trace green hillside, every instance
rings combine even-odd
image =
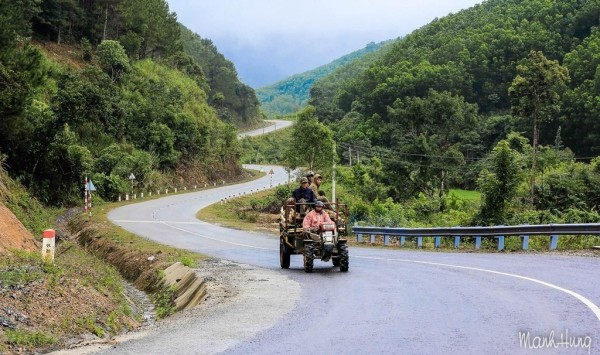
[[[341,82],[337,72],[315,84],[316,94],[311,99],[311,104],[316,105],[320,120],[341,121],[346,115],[361,116],[361,120],[372,120],[368,127],[375,129],[371,135],[374,144],[389,146],[389,142],[378,133],[391,122],[391,108],[397,100],[412,98],[427,98],[431,91],[446,92],[476,106],[477,112],[487,117],[508,114],[512,104],[508,89],[517,75],[517,67],[533,51],[541,51],[547,59],[554,60],[569,70],[571,78],[567,90],[561,93],[560,112],[547,119],[541,132],[541,142],[552,143],[560,125],[563,144],[583,156],[600,153],[600,137],[595,132],[600,131],[598,117],[596,68],[600,60],[597,49],[599,39],[598,24],[600,3],[595,1],[488,0],[477,6],[437,20],[396,41],[391,49],[375,64],[357,76],[347,74]],[[497,118],[486,118],[483,123],[503,125],[497,128],[505,131],[508,124],[532,137],[531,125],[526,122],[510,122]],[[504,132],[488,132],[484,144],[488,149]]]
[[[600,1],[566,0],[488,0],[469,9],[438,19],[398,40],[370,65],[357,72],[338,70],[316,82],[311,91],[309,113],[332,131],[341,165],[354,164],[347,180],[354,195],[363,196],[366,201],[390,198],[394,201],[412,204],[420,212],[413,217],[436,224],[523,223],[598,221],[598,197],[600,138],[600,77],[597,70],[600,63]],[[456,203],[454,212],[444,197],[450,188],[478,189],[482,194],[480,205],[468,212]],[[386,212],[371,210],[367,203],[363,208],[372,221],[378,220],[377,214]]]
[[[226,59],[217,49],[209,39],[205,39],[192,32],[181,24],[181,39],[185,53],[191,56],[199,65],[208,83],[207,90],[209,104],[216,109],[219,116],[222,120],[232,123],[239,127],[248,127],[256,124],[260,118],[259,111],[259,104],[254,90],[240,81],[237,76],[237,72],[232,62]]]
[[[287,115],[296,111],[303,107],[307,104],[312,86],[317,81],[322,78],[352,62],[360,61],[364,63],[369,63],[383,53],[382,49],[387,45],[391,43],[391,41],[376,43],[369,43],[365,48],[355,51],[340,58],[328,64],[306,72],[292,76],[274,84],[256,90],[257,97],[261,104],[262,111],[270,117],[281,115]],[[377,53],[377,55],[369,55],[372,53]]]
[[[54,205],[79,205],[85,176],[91,178],[98,190],[96,197],[112,200],[131,189],[128,177],[132,172],[136,177],[136,188],[146,188],[177,186],[183,179],[199,183],[239,174],[241,170],[236,127],[249,126],[259,120],[258,105],[254,92],[238,80],[234,67],[207,41],[181,27],[165,0],[114,0],[101,2],[52,0],[0,2],[0,157],[8,174],[26,186],[42,202]]]

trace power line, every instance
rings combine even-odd
[[[382,152],[391,155],[395,156],[397,155],[413,157],[431,158],[440,159],[459,160],[476,161],[484,159],[480,157],[464,157],[444,156],[428,154],[414,153],[398,152],[387,148],[379,147],[367,147],[345,143],[340,143],[340,145],[344,150],[348,149],[349,150],[353,149],[357,152],[362,152],[364,155],[379,156],[378,152]],[[372,152],[376,150],[376,153]]]
[[[397,156],[419,157],[437,159],[459,160],[472,161],[478,161],[486,159],[486,157],[462,157],[444,156],[420,153],[410,153],[394,151],[388,148],[377,146],[368,146],[346,143],[341,143],[338,145],[344,149],[353,150],[357,152],[361,152],[367,156],[383,158],[381,153],[385,153],[390,155]],[[598,157],[570,157],[566,158],[559,158],[559,160],[566,161],[572,160],[579,161],[589,161]]]

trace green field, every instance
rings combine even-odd
[[[481,197],[481,193],[477,191],[470,190],[454,189],[450,189],[450,194],[454,194],[455,195],[461,199],[466,200],[479,200]]]

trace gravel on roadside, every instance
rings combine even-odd
[[[176,353],[214,354],[225,350],[253,336],[260,331],[271,327],[280,319],[293,310],[301,294],[300,285],[279,272],[224,260],[211,258],[206,260],[195,270],[198,276],[205,279],[208,291],[206,299],[193,309],[179,312],[167,318],[133,332],[104,341],[87,344],[83,346],[51,353],[68,355],[98,353],[122,354],[141,353],[147,354]]]

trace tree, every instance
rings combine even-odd
[[[40,12],[40,7],[38,2],[34,0],[23,0],[19,1],[0,1],[0,62],[2,62],[4,55],[11,52],[15,43],[19,36],[26,37],[30,35],[31,29],[30,19]]]
[[[438,92],[431,89],[426,98],[410,97],[396,100],[388,109],[389,122],[371,124],[379,132],[371,139],[380,145],[395,148],[394,156],[387,160],[386,167],[389,185],[395,186],[400,198],[422,192],[432,197],[436,191],[440,196],[444,194],[449,184],[458,178],[463,170],[470,153],[474,148],[473,143],[479,141],[476,129],[479,125],[479,117],[477,113],[477,106],[466,102],[463,97],[453,95],[448,92]],[[398,180],[396,176],[405,176],[405,180]]]
[[[560,111],[560,93],[570,79],[568,70],[560,65],[557,60],[548,60],[541,51],[531,51],[528,56],[521,64],[517,65],[517,75],[508,90],[511,101],[513,115],[531,120],[533,128],[533,146],[530,185],[531,203],[535,204],[535,189],[536,155],[541,123],[549,120]]]
[[[47,202],[59,204],[72,203],[79,195],[79,189],[85,175],[91,173],[93,165],[93,158],[91,153],[88,148],[80,144],[77,135],[70,129],[68,124],[65,124],[59,132],[55,136],[49,146],[44,162],[45,168],[43,172],[46,176],[45,182],[48,186],[47,193]]]
[[[506,213],[507,206],[516,194],[519,183],[521,179],[521,161],[520,154],[511,149],[507,140],[503,140],[497,144],[491,153],[487,163],[487,167],[482,170],[478,182],[479,188],[482,193],[482,206],[478,218],[480,223],[493,223],[497,224],[502,223]]]
[[[111,77],[114,82],[118,81],[122,75],[130,71],[131,69],[127,55],[122,45],[117,41],[109,40],[105,40],[98,46],[97,51],[100,63],[104,71]]]
[[[315,107],[309,106],[298,114],[297,122],[293,125],[292,140],[286,151],[286,158],[289,166],[293,168],[297,167],[304,166],[311,170],[321,170],[328,169],[331,165],[334,159],[333,152],[333,134],[330,129],[320,123],[315,115]]]
[[[174,148],[175,136],[174,134],[168,126],[162,123],[152,122],[148,128],[148,136],[147,138],[148,150],[157,155],[161,167],[169,166],[169,164],[174,164],[181,154]]]

